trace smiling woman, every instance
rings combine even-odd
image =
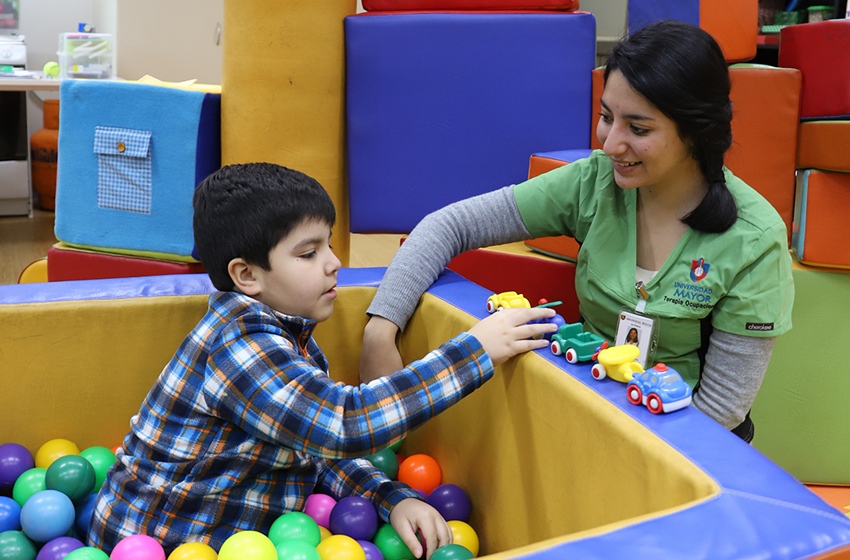
[[[366,328],[361,371],[391,371],[400,360],[393,350],[396,333],[405,326],[421,294],[453,256],[469,249],[538,237],[569,234],[580,243],[575,282],[585,329],[612,341],[640,322],[642,339],[658,346],[654,358],[675,368],[694,389],[694,405],[749,442],[754,434],[749,412],[766,369],[776,336],[790,330],[793,292],[785,226],[778,214],[762,197],[723,166],[724,156],[732,142],[729,70],[717,43],[703,30],[682,22],[664,21],[644,28],[613,48],[605,70],[605,85],[597,134],[604,150],[525,182],[453,204],[426,217],[412,232],[392,263],[368,312],[373,316]],[[752,330],[754,324],[765,325],[764,330]]]

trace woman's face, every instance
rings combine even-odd
[[[619,70],[613,70],[608,77],[601,100],[601,116],[597,128],[597,136],[606,155],[612,159],[616,183],[623,189],[649,187],[654,191],[702,180],[698,164],[679,135],[675,122],[666,116],[645,98],[633,89]]]

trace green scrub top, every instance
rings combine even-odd
[[[709,317],[712,327],[734,334],[761,337],[773,337],[790,330],[794,291],[785,224],[769,202],[726,169],[726,182],[738,205],[738,219],[730,229],[722,233],[705,233],[690,229],[684,234],[659,271],[645,287],[649,295],[644,312],[655,317],[658,342],[654,362],[663,362],[674,368],[694,387],[700,376],[701,321]],[[523,222],[533,237],[565,234],[574,237],[582,244],[577,258],[576,290],[587,329],[610,340],[614,340],[619,312],[623,309],[635,310],[639,300],[636,288],[636,190],[623,190],[615,184],[611,160],[597,149],[587,158],[553,170],[516,186],[514,193]]]

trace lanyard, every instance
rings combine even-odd
[[[639,299],[635,309],[638,313],[642,313],[646,306],[647,301],[650,297],[648,292],[643,281],[637,281],[635,288],[639,297]]]

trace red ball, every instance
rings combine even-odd
[[[423,454],[415,454],[405,459],[399,467],[398,476],[398,481],[405,483],[415,489],[420,490],[428,494],[441,484],[442,480],[442,474],[441,469],[437,462],[430,456]]]

